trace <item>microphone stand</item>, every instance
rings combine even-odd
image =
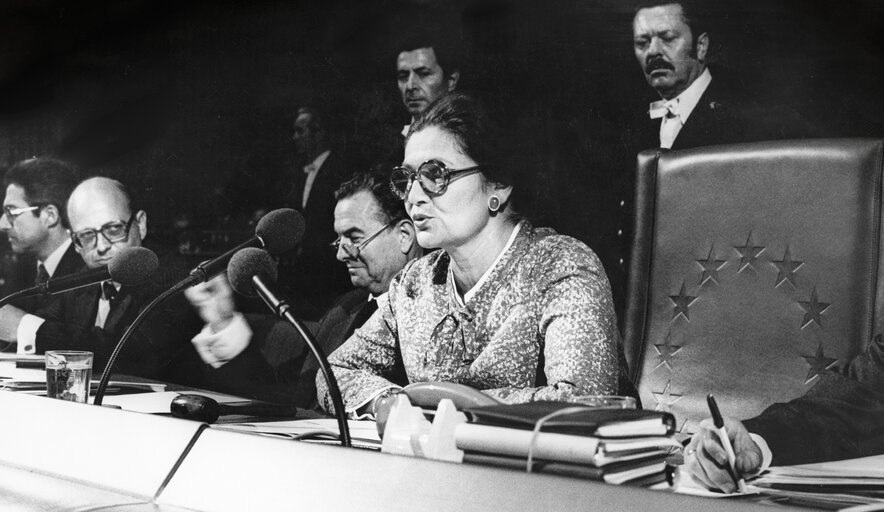
[[[15,300],[23,297],[27,297],[33,295],[30,291],[29,289],[23,289],[25,290],[20,290],[4,297],[0,301],[0,308]]]
[[[308,346],[316,359],[328,385],[334,407],[339,428],[341,445],[347,447],[353,446],[344,408],[342,397],[337,381],[331,369],[328,361],[311,333],[302,326],[300,321],[292,314],[287,300],[278,298],[263,281],[259,275],[253,275],[252,280],[255,289],[270,309],[278,316],[292,325],[307,342]]]
[[[124,333],[115,347],[106,365],[94,398],[94,405],[101,405],[109,382],[112,368],[124,345],[152,310],[158,305],[172,296],[182,291],[193,284],[189,280],[185,280],[167,290],[152,300],[137,316]]]

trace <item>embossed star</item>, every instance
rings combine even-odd
[[[659,362],[654,369],[655,370],[664,365],[672,372],[672,357],[680,351],[681,347],[672,345],[671,342],[671,330],[667,335],[663,344],[656,344],[653,346],[657,354]]]
[[[701,277],[700,284],[701,286],[711,279],[715,284],[719,284],[718,277],[718,271],[726,265],[727,260],[723,260],[715,259],[714,254],[714,244],[710,249],[708,256],[705,260],[695,260],[703,270]]]
[[[752,235],[750,231],[745,246],[734,246],[741,258],[738,270],[738,274],[749,267],[757,271],[757,258],[766,248],[762,246],[755,246],[752,241]]]
[[[814,322],[822,328],[821,316],[832,304],[818,301],[816,288],[814,286],[809,301],[799,301],[799,303],[805,312],[801,327],[802,329],[812,322]]]
[[[683,281],[678,296],[669,296],[674,305],[672,321],[674,320],[680,315],[684,316],[689,322],[689,307],[697,300],[696,296],[687,295],[684,282]]]
[[[832,368],[838,364],[838,359],[828,358],[824,356],[823,346],[820,342],[815,356],[801,356],[807,361],[810,366],[810,368],[807,374],[805,384],[809,383],[814,379],[822,372]]]
[[[682,395],[671,393],[671,380],[668,380],[662,392],[651,392],[656,402],[655,410],[669,412],[672,405],[682,398]]]
[[[775,288],[786,281],[797,287],[795,273],[804,264],[802,261],[792,260],[788,246],[787,247],[782,260],[774,260],[770,263],[778,269],[778,276],[775,284]]]

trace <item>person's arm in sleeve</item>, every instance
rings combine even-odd
[[[547,381],[547,386],[520,389],[508,388],[484,390],[489,394],[510,403],[517,403],[538,400],[555,400],[583,394],[613,394],[617,392],[619,370],[618,345],[620,341],[609,284],[599,259],[588,247],[573,239],[559,238],[548,250],[535,280],[540,300],[536,307],[540,309],[539,328],[543,338],[544,371]]]
[[[884,343],[880,336],[876,336],[866,351],[852,361],[845,372],[826,371],[820,374],[818,382],[803,396],[789,402],[772,405],[755,418],[745,422],[749,431],[763,436],[771,447],[774,465],[786,465],[852,458],[884,453],[884,430],[881,425],[884,414]]]
[[[385,378],[394,367],[399,349],[393,297],[396,285],[394,280],[389,293],[379,299],[378,309],[347,341],[331,354],[329,361],[342,394],[346,412],[352,413],[370,406],[371,402],[386,390],[400,387]],[[317,371],[316,380],[317,396],[321,407],[328,412],[335,412],[323,373]]]

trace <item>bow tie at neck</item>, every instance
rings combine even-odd
[[[672,100],[660,100],[651,103],[649,109],[649,117],[652,119],[659,119],[665,117],[674,117],[679,115],[677,110],[678,106],[678,99],[674,99]]]

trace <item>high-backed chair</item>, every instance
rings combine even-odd
[[[636,217],[624,338],[632,378],[637,384],[644,407],[670,410],[690,432],[698,421],[709,416],[705,395],[713,392],[725,416],[751,418],[770,404],[801,396],[824,370],[842,366],[867,346],[883,316],[884,288],[879,281],[882,269],[882,152],[884,141],[861,139],[768,142],[717,146],[678,151],[645,151],[638,156]]]

